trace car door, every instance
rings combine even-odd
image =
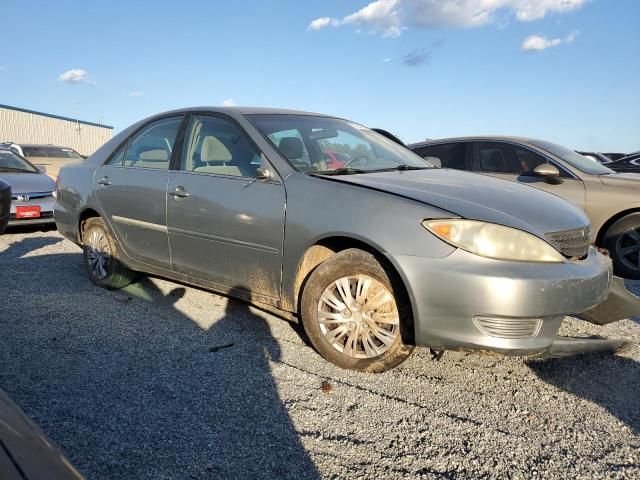
[[[169,167],[174,145],[184,116],[173,116],[154,121],[141,128],[101,166],[97,168],[94,177],[94,192],[99,204],[121,247],[127,255],[138,261],[152,265],[170,269],[170,259],[166,220],[166,191],[169,175]]]
[[[478,141],[473,144],[473,171],[541,189],[557,195],[570,201],[584,209],[586,200],[584,183],[557,163],[552,161],[535,151],[524,146],[508,142],[484,141]],[[549,181],[531,174],[536,167],[544,163],[551,163],[560,170],[560,177],[553,181]]]
[[[188,122],[181,154],[179,171],[171,172],[167,192],[167,225],[172,258],[172,266],[175,271],[228,287],[275,299],[279,298],[283,247],[285,210],[285,191],[283,183],[244,130],[230,119],[222,115],[192,115]],[[258,173],[270,172],[271,177],[258,179]]]

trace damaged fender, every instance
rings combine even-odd
[[[626,289],[623,278],[613,276],[610,291],[606,300],[598,305],[584,312],[579,313],[581,318],[591,323],[599,325],[603,325],[630,318],[640,316],[640,298]]]

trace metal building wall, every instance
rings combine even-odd
[[[72,148],[84,155],[89,155],[111,138],[113,133],[113,128],[70,119],[56,117],[36,112],[31,112],[0,106],[0,142],[6,142],[44,144],[50,144]]]

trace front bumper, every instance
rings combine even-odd
[[[487,259],[459,249],[446,258],[434,259],[400,255],[389,255],[390,261],[396,266],[404,280],[412,303],[414,319],[414,337],[416,345],[440,349],[461,349],[484,350],[513,355],[529,355],[539,353],[549,348],[565,315],[585,311],[605,301],[613,278],[611,260],[591,248],[587,258],[581,261],[558,264],[514,262]]]
[[[11,205],[10,214],[8,226],[31,225],[46,224],[55,223],[53,209],[54,211],[55,199],[51,196],[47,197],[39,198],[35,198],[25,202],[23,202],[13,199]],[[40,206],[41,215],[37,218],[16,218],[16,206]]]

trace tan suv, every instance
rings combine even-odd
[[[585,210],[592,223],[595,244],[608,249],[611,253],[617,275],[627,278],[640,279],[640,174],[628,173],[618,173],[565,147],[546,141],[527,138],[505,137],[461,137],[417,143],[407,146],[415,153],[441,167],[471,171],[534,187],[555,194],[572,202]]]

